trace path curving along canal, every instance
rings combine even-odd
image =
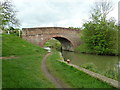
[[[48,56],[52,54],[53,53],[49,53],[45,55],[43,59],[42,58],[41,68],[45,76],[54,84],[56,88],[66,88],[66,87],[58,78],[51,74],[47,67],[46,63],[47,59]]]

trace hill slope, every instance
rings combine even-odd
[[[13,56],[16,58],[12,59],[3,59],[2,62],[2,82],[3,88],[51,88],[49,87],[53,88],[55,86],[50,82],[48,81],[42,72],[40,67],[41,63],[41,61],[43,57],[46,53],[43,49],[37,46],[33,45],[32,44],[27,42],[16,36],[12,35],[3,35],[3,44],[2,52],[3,52],[2,56]]]
[[[25,55],[29,55],[41,53],[44,53],[44,50],[38,46],[32,45],[34,44],[29,43],[24,40],[23,40],[20,38],[16,36],[12,35],[3,35],[2,38],[2,43],[3,41],[2,46],[2,56],[8,56],[12,55],[16,56]]]

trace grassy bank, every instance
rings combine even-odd
[[[52,88],[55,86],[50,82],[49,82],[43,74],[40,68],[41,62],[41,61],[43,57],[46,53],[43,49],[37,46],[33,45],[32,44],[27,42],[16,36],[12,35],[3,35],[3,41],[2,56],[8,56],[6,57],[13,56],[16,58],[12,59],[3,59],[2,62],[2,84],[3,88]]]
[[[2,89],[2,60],[0,60],[0,89]],[[2,55],[2,35],[0,33],[0,58]]]
[[[51,56],[48,57],[47,64],[48,67],[50,72],[54,75],[58,77],[58,79],[59,77],[61,81],[68,84],[70,87],[75,88],[113,88],[113,87],[107,84],[92,77],[88,75],[81,71],[79,71],[76,69],[72,67],[67,65],[64,63],[57,61],[60,60],[60,57],[58,52],[54,52]]]
[[[92,63],[87,63],[79,66],[82,67],[91,71],[98,73],[107,77],[110,78],[117,80],[118,80],[118,68],[117,67],[113,69],[115,70],[110,69],[103,71],[98,70],[96,66]]]
[[[20,56],[27,55],[40,54],[44,53],[44,50],[41,48],[32,44],[27,42],[24,40],[23,40],[20,38],[16,36],[12,35],[3,35],[2,42],[3,40],[2,47],[3,45],[2,50],[2,56],[12,56],[10,55],[15,56]]]
[[[90,70],[97,73],[101,74],[105,76],[113,79],[118,80],[118,68],[116,67],[115,66],[114,70],[109,68],[110,69],[105,70],[107,71],[102,71],[98,70],[96,66],[95,65],[90,63],[87,63],[79,66]],[[85,49],[84,45],[82,45],[80,46],[76,48],[75,47],[75,52],[77,53],[81,53],[80,54],[82,53],[84,54],[88,54],[88,55],[92,53],[92,52],[89,51],[89,49]],[[94,54],[93,53],[93,55],[94,55]]]

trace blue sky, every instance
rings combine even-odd
[[[84,22],[88,20],[89,20],[90,14],[90,10],[93,5],[94,2],[99,0],[12,0],[17,10],[18,11],[17,16],[21,23],[21,28],[32,27],[55,27],[53,26],[62,27],[81,27]],[[110,17],[115,17],[116,21],[118,17],[118,1],[120,0],[110,0],[112,1],[114,6],[114,10],[108,15],[108,19]]]

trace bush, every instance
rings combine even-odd
[[[93,53],[103,55],[116,55],[118,54],[117,49],[118,51],[118,39],[117,35],[118,37],[117,32],[118,32],[117,29],[117,25],[116,27],[115,22],[111,22],[110,22],[106,20],[102,21],[102,20],[95,23],[94,21],[90,21],[86,22],[83,26],[84,28],[82,32],[81,31],[82,35],[81,37],[80,37],[83,43],[78,49],[83,50],[80,52]],[[112,24],[114,23],[114,25]]]

